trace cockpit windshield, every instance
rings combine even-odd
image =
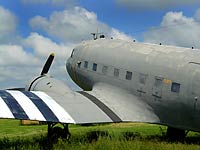
[[[73,49],[71,55],[71,59],[73,57],[75,49]]]

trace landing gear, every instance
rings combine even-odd
[[[58,140],[56,139],[60,138],[68,140],[69,139],[71,135],[69,131],[68,124],[62,124],[62,123],[60,124],[64,127],[63,128],[58,126],[54,126],[58,123],[48,123],[48,138],[54,140]]]
[[[184,130],[171,127],[168,127],[167,131],[167,135],[166,133],[168,139],[172,141],[180,141],[184,140],[188,132],[187,132]]]

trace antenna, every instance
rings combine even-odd
[[[100,37],[102,37],[101,34],[103,34],[98,32],[98,28],[97,27],[97,32],[96,33],[94,32],[90,34],[92,35],[94,40],[97,40],[98,39],[98,35],[100,35]],[[104,35],[103,39],[105,37]]]
[[[90,33],[93,35],[93,39],[96,40],[98,38],[97,35],[99,33]]]

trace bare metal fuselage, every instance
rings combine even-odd
[[[97,40],[84,42],[75,48],[67,63],[67,70],[74,81],[85,90],[92,90],[94,85],[99,83],[103,83],[111,85],[114,87],[120,88],[129,92],[150,106],[159,119],[159,122],[154,122],[156,123],[183,129],[198,131],[200,131],[200,68],[200,52],[197,50],[160,45],[129,42],[118,40],[113,40],[99,39]]]

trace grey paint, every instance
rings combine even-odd
[[[198,50],[169,46],[131,42],[128,42],[119,40],[97,39],[99,40],[85,41],[75,48],[72,58],[68,58],[67,67],[68,71],[73,80],[85,90],[93,90],[89,92],[99,99],[116,113],[124,121],[133,121],[154,123],[167,125],[183,129],[200,131],[200,97],[200,68],[199,64],[200,53]],[[173,82],[181,84],[179,93],[172,92],[171,87]],[[133,73],[132,80],[126,80],[126,71],[130,71]],[[113,77],[114,68],[120,69],[119,77]],[[102,73],[102,66],[108,66],[107,74]],[[97,71],[92,71],[92,64],[97,63]],[[88,61],[88,69],[84,68],[84,61]],[[145,74],[146,80],[145,84],[139,80],[141,80]],[[156,79],[162,81],[158,83],[154,83]],[[79,63],[80,69],[78,66]]]
[[[67,62],[66,67],[71,78],[81,87],[85,90],[85,95],[79,92],[75,92],[61,82],[47,75],[44,75],[32,81],[26,88],[35,91],[42,91],[46,93],[51,97],[67,111],[76,124],[91,123],[118,122],[119,120],[125,122],[145,122],[165,125],[188,130],[200,131],[200,74],[200,70],[199,51],[185,48],[160,45],[129,42],[119,40],[97,39],[99,40],[85,41],[75,48],[72,55]],[[172,92],[178,89],[172,89],[172,83],[180,86],[179,92]],[[126,80],[127,72],[132,72],[131,80]],[[114,76],[114,68],[119,69],[119,76]],[[93,63],[97,64],[97,71],[93,70]],[[85,61],[89,62],[87,68],[83,67]]]
[[[112,122],[113,122],[98,106],[93,103],[88,99],[80,94],[81,93],[74,92],[70,89],[64,84],[60,81],[53,78],[49,76],[45,76],[34,83],[31,89],[33,91],[42,91],[49,95],[51,97],[68,112],[68,114],[72,117],[76,124],[93,123]]]

